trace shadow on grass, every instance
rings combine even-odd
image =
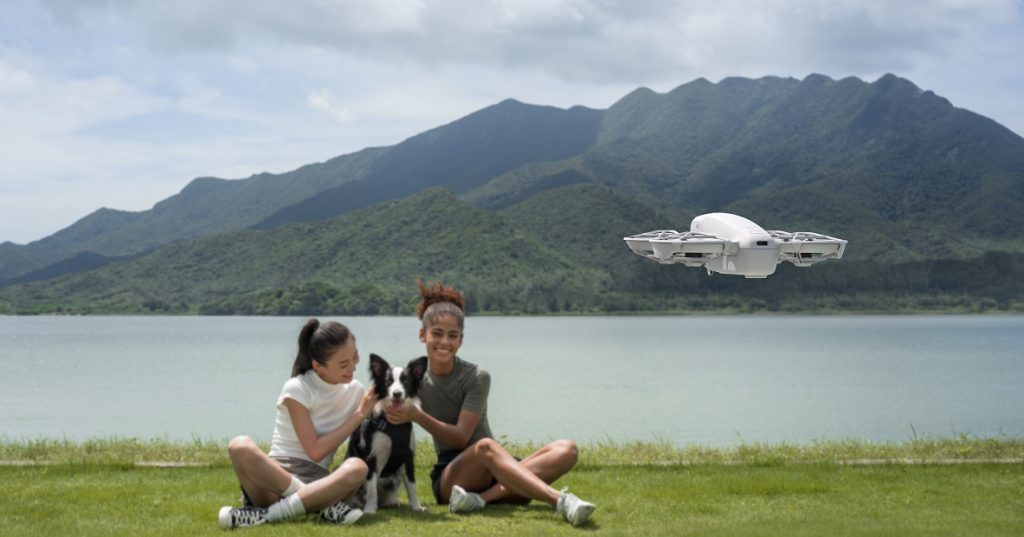
[[[480,511],[464,514],[449,514],[446,506],[428,506],[425,512],[413,512],[407,506],[383,508],[372,514],[364,515],[357,524],[362,527],[395,522],[436,525],[470,522],[476,517],[496,521],[503,519],[516,519],[542,522],[549,521],[554,525],[568,524],[551,507],[537,503],[525,505],[493,504]],[[591,519],[576,529],[587,531],[600,530],[601,526]]]
[[[365,514],[358,522],[358,526],[369,526],[396,521],[435,524],[448,522],[452,522],[447,519],[450,515],[433,511],[429,509],[425,511],[415,512],[405,506],[400,507],[394,507],[382,508],[372,514]]]
[[[534,520],[539,522],[550,521],[554,524],[567,524],[567,522],[549,506],[533,502],[526,505],[500,504],[490,504],[482,510],[466,514],[453,515],[445,513],[443,517],[463,517],[467,518],[478,517],[496,520],[512,518]],[[576,529],[583,530],[595,531],[601,528],[592,518]]]

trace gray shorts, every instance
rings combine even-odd
[[[288,472],[307,484],[320,479],[329,475],[329,470],[318,464],[303,459],[277,456],[270,458],[283,467]]]
[[[317,464],[303,459],[289,457],[275,456],[270,459],[277,463],[289,473],[297,478],[302,482],[307,484],[320,479],[329,475],[329,470]],[[255,506],[244,489],[242,489],[242,497],[241,502],[244,507],[253,507]]]

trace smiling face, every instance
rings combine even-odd
[[[442,375],[450,373],[454,367],[454,359],[463,341],[463,331],[455,317],[450,315],[445,315],[436,318],[431,322],[424,325],[420,331],[420,340],[425,343],[427,355],[431,369],[434,373]]]
[[[355,371],[359,361],[359,356],[354,337],[352,337],[346,344],[336,349],[323,364],[313,361],[313,368],[321,379],[330,384],[347,384],[353,380]]]

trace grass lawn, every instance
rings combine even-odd
[[[433,504],[427,476],[431,450],[421,443],[418,455],[418,486],[429,512],[414,514],[402,508],[367,516],[354,527],[321,526],[311,518],[235,531],[255,535],[428,535],[560,534],[655,535],[1024,535],[1024,440],[974,440],[962,438],[891,445],[856,443],[824,443],[807,446],[744,446],[723,450],[644,444],[583,446],[579,466],[559,483],[599,506],[590,523],[576,530],[555,516],[550,508],[536,503],[526,507],[495,506],[470,515],[453,515]],[[181,444],[107,439],[79,444],[59,441],[0,442],[0,492],[0,535],[224,535],[215,520],[219,506],[237,503],[238,488],[220,443]],[[179,461],[206,465],[162,469],[135,465],[146,460]],[[527,452],[531,446],[512,446],[514,452]],[[998,459],[1018,462],[978,462]],[[915,463],[884,461],[910,459]]]

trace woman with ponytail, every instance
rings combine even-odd
[[[262,524],[317,511],[324,521],[342,524],[353,524],[363,513],[341,501],[356,491],[366,479],[368,470],[365,462],[356,458],[347,459],[332,473],[328,469],[337,449],[372,411],[375,400],[374,393],[365,389],[353,376],[359,359],[355,338],[343,324],[309,319],[301,330],[291,378],[285,383],[277,402],[277,415],[269,454],[264,453],[251,438],[244,436],[235,437],[228,445],[229,456],[242,489],[243,508],[223,507],[219,513],[219,523],[225,527],[240,527]]]
[[[578,458],[577,446],[570,440],[559,440],[548,444],[521,461],[513,457],[494,438],[487,419],[487,402],[491,376],[484,370],[456,355],[463,342],[465,299],[458,290],[437,283],[428,287],[421,280],[418,284],[422,300],[417,307],[417,315],[423,321],[418,336],[427,349],[428,369],[418,391],[422,407],[411,405],[397,411],[388,406],[387,419],[393,423],[415,422],[432,435],[438,460],[431,474],[433,492],[439,504],[448,504],[451,513],[471,512],[497,502],[524,504],[536,500],[547,503],[560,515],[574,526],[584,524],[596,507],[591,504],[564,490],[558,491],[549,485],[573,468]]]

